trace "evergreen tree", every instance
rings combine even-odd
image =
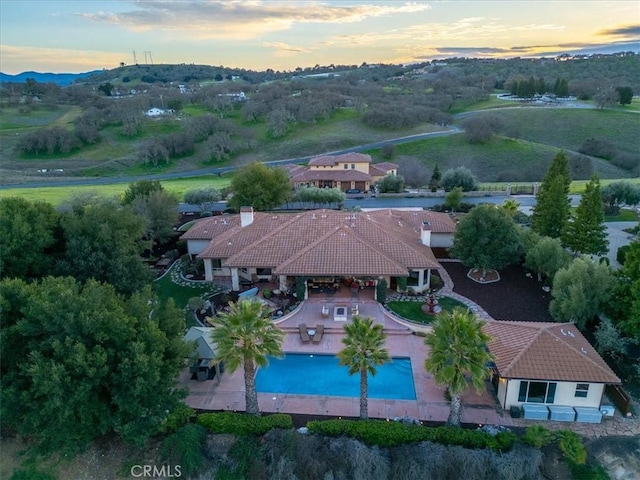
[[[433,187],[437,187],[440,185],[440,181],[442,176],[439,166],[439,165],[436,161],[434,168],[433,173],[431,177],[430,186]]]
[[[533,208],[532,219],[532,229],[541,235],[556,238],[560,237],[566,225],[569,215],[569,203],[568,193],[571,180],[568,167],[568,162],[565,152],[562,151],[557,154],[544,177],[539,190],[536,204]]]
[[[604,224],[604,208],[601,200],[600,183],[598,178],[595,174],[586,186],[579,205],[576,210],[575,216],[568,222],[563,233],[563,243],[576,253],[599,255],[607,252],[608,243],[606,231],[606,227]]]

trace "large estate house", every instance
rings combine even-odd
[[[430,247],[451,247],[457,222],[447,214],[427,211],[405,211],[388,209],[368,212],[351,212],[331,210],[317,210],[300,213],[255,213],[251,207],[242,207],[240,214],[209,217],[198,221],[181,238],[187,241],[189,255],[204,259],[205,277],[208,281],[228,281],[233,291],[240,291],[244,285],[262,280],[276,282],[281,290],[293,290],[298,278],[303,277],[309,289],[339,288],[345,278],[364,287],[374,287],[384,278],[390,288],[395,288],[399,278],[404,278],[417,293],[429,289],[431,272],[441,268]]]
[[[397,174],[398,165],[387,162],[372,164],[371,156],[359,153],[348,153],[334,156],[328,155],[319,156],[311,159],[307,166],[295,165],[285,165],[284,168],[289,172],[294,189],[304,186],[312,186],[320,188],[336,188],[344,192],[351,190],[358,190],[362,192],[368,192],[373,184],[388,174]]]

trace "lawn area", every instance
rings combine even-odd
[[[421,309],[423,302],[405,301],[391,301],[387,303],[387,305],[391,311],[406,319],[419,323],[426,324],[430,323],[430,317],[423,313]],[[452,312],[454,308],[458,307],[467,308],[464,304],[452,298],[446,296],[438,298],[438,304],[442,307],[443,311]]]
[[[0,190],[0,198],[19,196],[33,202],[37,200],[44,201],[55,206],[59,205],[73,196],[80,193],[95,192],[104,196],[122,196],[128,187],[130,183],[114,183],[108,184],[77,186],[45,187],[35,188],[10,188]],[[212,186],[219,189],[229,185],[232,178],[232,174],[222,174],[220,177],[216,175],[209,175],[171,180],[165,180],[161,181],[162,185],[168,192],[173,193],[182,201],[182,197],[187,190],[208,186]]]
[[[639,221],[640,219],[635,211],[631,209],[620,209],[616,215],[605,215],[605,222],[618,222],[635,221]]]
[[[154,289],[160,299],[173,298],[175,303],[178,308],[185,308],[190,298],[199,296],[203,298],[208,297],[224,289],[223,288],[208,282],[190,282],[183,280],[180,276],[181,263],[178,261],[172,265],[169,272],[159,279],[153,282]]]

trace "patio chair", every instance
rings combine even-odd
[[[310,338],[308,332],[306,324],[300,324],[299,327],[299,332],[302,343],[308,343],[310,342]]]
[[[359,315],[359,305],[357,304],[353,304],[351,310],[352,315]]]
[[[330,310],[328,306],[327,305],[323,305],[322,310],[322,317],[326,318],[329,316]]]
[[[316,344],[320,342],[323,336],[324,329],[324,325],[320,324],[318,325],[317,325],[315,330],[316,330],[312,340]]]

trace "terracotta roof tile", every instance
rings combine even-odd
[[[336,275],[344,269],[351,274],[372,275],[407,275],[407,268],[439,268],[431,249],[419,243],[420,233],[410,222],[381,223],[367,213],[354,213],[330,210],[317,210],[298,214],[256,214],[252,224],[243,228],[237,225],[216,237],[199,256],[203,258],[218,258],[225,259],[222,265],[230,267],[271,267],[283,274],[296,271],[319,275],[326,270]],[[318,258],[325,258],[319,264]]]
[[[513,322],[491,321],[485,325],[485,330],[492,338],[487,346],[494,356],[497,369],[502,377],[541,380],[619,384],[620,380],[572,323]]]
[[[445,213],[428,211],[408,211],[389,209],[385,209],[368,212],[374,219],[381,224],[386,225],[390,228],[393,228],[400,223],[408,225],[415,230],[419,232],[424,222],[428,222],[431,231],[435,233],[451,233],[455,232],[457,224],[455,220]]]
[[[291,175],[291,180],[294,182],[302,182],[323,180],[344,181],[371,181],[371,175],[355,170],[347,169],[349,170],[310,170],[298,171]]]
[[[188,240],[200,240],[211,239],[240,224],[240,217],[237,215],[225,215],[221,216],[216,216],[200,219],[193,225],[181,237],[181,239]]]

